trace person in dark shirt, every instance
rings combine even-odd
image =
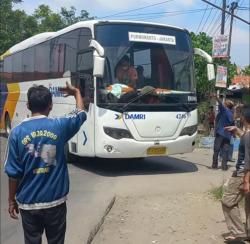
[[[63,244],[66,230],[66,205],[67,195],[69,191],[69,178],[65,155],[63,149],[68,140],[76,134],[86,119],[86,115],[80,90],[72,86],[67,83],[66,87],[59,90],[64,94],[74,96],[76,100],[76,109],[67,116],[58,118],[49,118],[48,116],[53,107],[52,100],[52,95],[47,87],[41,86],[34,86],[29,89],[27,94],[28,100],[27,107],[31,111],[32,117],[26,119],[11,130],[8,140],[5,161],[5,171],[9,178],[9,213],[11,218],[18,219],[17,215],[20,209],[24,233],[25,244],[41,244],[43,231],[45,231],[48,243]]]
[[[232,101],[228,100],[227,99],[224,103],[224,105],[216,95],[215,97],[219,104],[219,112],[216,117],[215,126],[215,134],[214,149],[212,166],[213,170],[218,168],[218,156],[221,149],[222,153],[222,170],[227,170],[228,168],[227,164],[228,160],[229,151],[231,136],[232,136],[231,132],[227,131],[224,129],[226,126],[230,126],[234,125],[233,114],[232,110],[234,105]]]

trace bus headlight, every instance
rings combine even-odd
[[[188,135],[189,136],[193,135],[197,130],[197,125],[192,125],[194,126],[191,126],[183,128],[183,129],[180,134],[180,136]]]
[[[107,127],[103,127],[105,134],[106,134],[111,137],[115,139],[119,139],[117,140],[124,138],[128,138],[132,139],[133,138],[131,134],[128,130],[115,128]]]

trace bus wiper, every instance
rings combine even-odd
[[[190,107],[186,104],[182,102],[180,103],[179,99],[178,99],[175,97],[169,97],[172,99],[179,105],[183,107],[187,112],[190,112],[191,111]]]
[[[150,89],[149,91],[142,93],[133,98],[121,108],[121,111],[122,113],[126,111],[125,110],[128,106],[142,97],[146,96],[146,95],[150,94],[154,91],[156,90],[154,89]]]

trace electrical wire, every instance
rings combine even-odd
[[[218,31],[220,30],[221,24],[222,23],[220,23],[213,33],[212,35],[213,37],[217,35],[218,35]],[[228,20],[230,15],[227,15],[225,21],[225,26]]]
[[[220,16],[220,10],[216,9],[217,11],[216,10],[213,17],[212,17],[210,22],[208,26],[209,26],[208,31],[207,29],[207,33],[211,33],[210,32],[216,22]]]
[[[175,0],[166,0],[168,1],[159,2],[155,4],[148,5],[143,7],[138,8],[125,11],[120,12],[113,14],[101,17],[99,17],[99,19],[102,18],[100,19],[108,18],[119,15],[125,13],[127,13],[135,11],[144,9],[159,5],[161,5],[165,3],[167,3]]]
[[[192,9],[190,10],[183,10],[169,11],[165,11],[149,13],[141,13],[133,14],[119,15],[118,18],[123,17],[123,18],[126,17],[141,16],[156,15],[169,14],[173,15],[171,14],[178,14],[176,15],[183,14],[194,13],[204,11],[204,9]]]
[[[142,16],[138,18],[139,17],[126,18],[126,20],[147,20],[161,18],[163,17],[162,14],[158,16],[157,15],[149,16],[142,17],[144,16]],[[167,16],[167,17],[178,16],[178,15],[191,14],[199,13],[201,10],[197,11],[191,12],[173,13],[169,13]]]
[[[202,16],[202,18],[200,22],[196,31],[196,35],[198,32],[200,27],[202,22],[203,22],[204,17],[208,8],[209,4],[208,5],[207,3],[206,8]]]
[[[201,30],[201,32],[202,32],[206,25],[210,16],[211,16],[212,10],[216,8],[211,8],[211,9],[205,21]],[[216,2],[215,0],[215,2],[214,5]]]

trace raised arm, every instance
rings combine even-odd
[[[67,82],[66,83],[66,87],[60,88],[60,90],[66,97],[69,96],[74,96],[76,101],[76,108],[80,110],[84,110],[84,102],[79,89],[73,86]]]

